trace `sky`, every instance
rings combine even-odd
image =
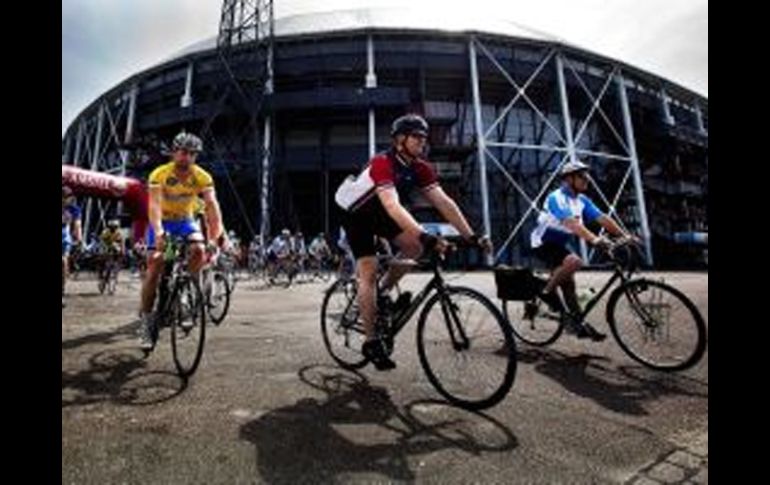
[[[475,0],[469,4],[481,11],[553,35],[570,43],[624,62],[666,78],[707,97],[708,93],[708,0],[536,0]],[[190,45],[217,34],[222,0],[62,0],[62,135],[76,115],[103,93],[137,72],[152,66]],[[435,6],[437,28],[446,12],[446,0],[274,0],[274,13],[276,17],[308,12],[370,7]]]

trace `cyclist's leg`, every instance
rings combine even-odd
[[[543,244],[537,247],[533,248],[533,252],[538,259],[545,263],[551,272],[550,276],[544,287],[540,291],[538,298],[547,304],[549,309],[554,312],[561,313],[566,311],[556,289],[564,277],[567,268],[562,267],[565,260],[571,253],[563,246],[548,242],[544,242]]]
[[[103,280],[105,276],[109,256],[105,253],[98,256],[97,261],[97,275],[99,280]]]
[[[62,271],[61,290],[62,296],[64,295],[65,291],[66,280],[68,268],[68,255],[65,253],[62,257]]]
[[[366,339],[362,347],[362,354],[371,361],[378,370],[386,370],[396,368],[395,363],[390,359],[384,342],[378,339],[375,330],[375,321],[377,310],[376,294],[377,276],[377,262],[375,254],[375,232],[380,226],[374,225],[371,218],[363,214],[351,216],[344,224],[350,248],[356,260],[358,284],[358,302]]]
[[[66,280],[68,275],[68,262],[70,255],[70,250],[71,246],[70,242],[63,238],[62,241],[62,297],[64,297],[65,291]],[[63,306],[64,303],[62,299]]]
[[[551,243],[543,243],[543,245],[535,249],[535,254],[551,268],[551,276],[542,293],[551,293],[565,282],[572,280],[574,274],[582,265],[582,260],[576,255],[563,246]]]
[[[203,243],[203,238],[201,233],[193,233],[188,240],[191,241],[189,248],[189,258],[188,269],[192,275],[198,275],[205,263],[205,247]]]
[[[402,232],[394,238],[394,243],[398,246],[399,250],[397,257],[400,259],[416,259],[422,254],[423,248],[417,235]],[[381,282],[381,289],[385,292],[390,291],[412,267],[406,265],[391,264]]]
[[[149,226],[147,237],[147,256],[145,276],[142,282],[140,315],[149,315],[152,311],[156,291],[162,270],[163,264],[163,257],[161,252],[156,250],[155,243],[155,236],[153,228]],[[164,230],[168,229],[164,223]]]
[[[574,315],[578,315],[583,311],[578,301],[576,290],[576,284],[573,272],[567,280],[562,282],[560,286],[564,301],[566,304],[569,311]]]
[[[580,321],[577,316],[583,312],[577,297],[574,275],[584,264],[580,257],[564,248],[557,247],[548,248],[551,254],[544,257],[556,263],[560,257],[562,262],[553,270],[551,278],[541,297],[547,302],[556,293],[547,294],[546,290],[557,286],[561,288],[563,297],[570,315],[566,315],[568,328],[580,338],[590,338],[596,341],[600,341],[607,337],[591,326]],[[561,249],[566,253],[562,258]]]
[[[267,252],[266,263],[265,270],[266,268],[266,274],[270,277],[274,277],[276,270],[276,264],[277,257],[274,252]]]
[[[377,262],[374,255],[368,255],[357,259],[358,295],[360,312],[367,342],[375,338],[374,323],[376,312],[376,278]]]
[[[163,268],[163,256],[161,252],[156,250],[155,243],[155,235],[151,226],[147,235],[147,257],[146,270],[142,281],[140,309],[139,314],[140,318],[139,339],[139,344],[142,349],[146,351],[152,350],[154,346],[154,342],[151,317],[153,307],[155,299],[156,291]],[[166,230],[165,224],[163,229]]]
[[[378,207],[373,217],[377,230],[376,234],[381,237],[387,240],[393,239],[399,249],[398,257],[414,259],[419,257],[424,249],[419,241],[419,235],[408,233],[402,230],[392,218],[382,209]],[[405,265],[391,265],[380,283],[384,294],[393,288],[405,274],[409,271],[410,267]]]

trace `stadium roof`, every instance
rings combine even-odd
[[[280,38],[308,35],[367,30],[436,31],[444,31],[448,33],[480,32],[540,41],[568,44],[564,39],[503,19],[491,12],[477,12],[448,4],[439,11],[419,6],[409,7],[391,7],[369,8],[306,13],[275,18],[274,22],[275,36]],[[217,38],[215,36],[191,45],[162,62],[165,62],[194,53],[215,48]]]
[[[616,63],[657,84],[665,84],[669,95],[678,96],[691,100],[699,100],[707,111],[707,98],[660,76],[573,44],[559,37],[506,20],[490,11],[475,11],[448,3],[438,11],[423,6],[399,7],[380,7],[305,13],[275,17],[274,30],[276,38],[284,38],[334,34],[368,30],[398,32],[445,32],[449,34],[476,33],[515,38],[544,43],[555,43],[580,51],[597,59]],[[150,67],[143,69],[103,94],[83,110],[81,114],[93,108],[101,99],[131,80],[146,75],[170,62],[216,49],[217,36],[214,36],[195,43]]]

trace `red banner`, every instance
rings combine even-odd
[[[142,182],[137,179],[88,170],[69,165],[62,165],[62,185],[67,185],[72,189],[75,195],[96,197],[106,199],[123,201],[125,210],[131,215],[133,223],[132,228],[134,241],[143,238],[148,224],[147,208],[148,196],[146,188]]]

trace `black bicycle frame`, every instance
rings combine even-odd
[[[431,256],[430,265],[434,273],[433,277],[417,295],[406,310],[392,322],[391,331],[391,337],[394,338],[406,325],[412,317],[433,292],[435,291],[443,294],[445,286],[438,264],[438,256]],[[452,339],[456,346],[458,345],[452,326],[448,323],[453,322],[461,335],[464,342],[463,346],[467,348],[467,339],[458,320],[457,316],[453,310],[448,308],[446,298],[441,298],[441,307],[444,314],[445,320],[448,324],[448,330]]]
[[[631,273],[627,275],[616,265],[615,266],[614,273],[604,285],[601,290],[592,297],[585,305],[578,319],[582,321],[598,303],[604,295],[619,278],[624,283],[630,279]]]
[[[438,273],[438,269],[434,267],[434,276],[418,294],[407,308],[392,324],[392,336],[395,337],[408,322],[424,302],[429,297],[433,290],[440,291],[443,286],[443,280]]]

